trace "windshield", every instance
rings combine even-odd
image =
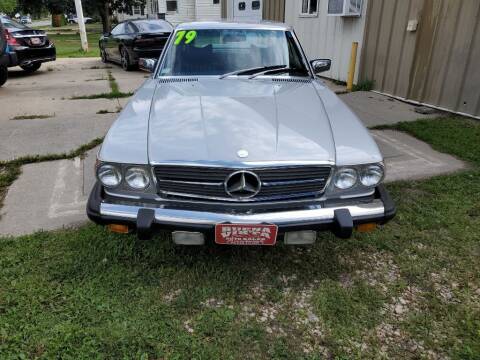
[[[158,20],[154,20],[150,21],[137,21],[133,22],[136,27],[138,28],[139,32],[168,32],[172,31],[172,26],[168,23],[164,21]]]
[[[162,76],[220,75],[240,71],[244,69],[263,68],[275,66],[280,66],[298,70],[308,76],[308,71],[303,64],[300,52],[294,41],[291,33],[287,31],[274,30],[203,29],[205,30],[180,30],[175,33],[175,37],[168,48],[160,74]]]
[[[1,22],[2,21],[5,28],[10,29],[16,29],[14,28],[21,29],[29,29],[28,27],[20,23],[10,19],[2,18]]]

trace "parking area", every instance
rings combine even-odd
[[[97,59],[61,59],[54,63],[45,65],[42,70],[32,76],[26,76],[20,71],[12,71],[9,86],[0,89],[0,107],[2,111],[0,118],[0,161],[7,161],[24,156],[58,154],[67,153],[98,138],[102,138],[128,100],[128,95],[136,90],[148,76],[142,72],[125,72],[115,65],[104,65]],[[19,235],[41,230],[49,230],[76,225],[86,220],[85,207],[88,194],[94,183],[93,170],[97,148],[92,148],[83,156],[70,160],[47,161],[23,166],[21,175],[10,187],[0,210],[0,235]],[[418,179],[459,170],[465,164],[451,156],[434,151],[426,144],[404,133],[390,130],[371,130],[385,158],[387,167],[387,181]],[[340,95],[369,127],[387,124],[403,120],[414,120],[423,116],[414,112],[413,106],[367,91]],[[112,92],[112,81],[117,84],[121,97],[100,96]],[[28,218],[28,222],[19,223],[18,218]]]

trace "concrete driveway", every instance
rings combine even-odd
[[[26,155],[46,154],[67,152],[104,135],[118,114],[115,113],[119,107],[123,107],[128,99],[110,100],[106,99],[86,100],[72,100],[71,97],[109,92],[108,71],[115,78],[122,92],[134,91],[142,84],[146,76],[143,72],[125,72],[115,65],[106,66],[96,59],[62,59],[46,65],[37,74],[26,76],[20,71],[11,71],[11,79],[0,91],[0,160],[7,160]],[[10,188],[0,211],[0,236],[26,234],[40,230],[52,230],[81,223],[86,220],[85,207],[88,194],[94,182],[93,168],[97,149],[93,149],[83,158],[40,163],[23,166],[21,175]],[[387,181],[417,179],[454,171],[464,167],[463,163],[450,156],[436,152],[426,144],[407,135],[393,131],[375,131],[371,131],[385,157],[388,172]],[[341,96],[368,126],[386,124],[403,120],[413,120],[420,117],[410,105],[368,92],[360,92]],[[17,219],[29,219],[20,223]]]

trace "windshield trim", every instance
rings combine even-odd
[[[211,77],[219,78],[223,75],[193,75],[183,76],[161,75],[161,71],[163,68],[165,62],[166,56],[172,46],[173,42],[178,31],[182,31],[182,29],[177,27],[172,31],[158,62],[153,77],[154,79],[161,78],[179,78],[183,77],[188,78],[196,77],[200,78]],[[275,29],[275,31],[279,31],[290,34],[293,40],[299,51],[301,60],[305,67],[308,73],[308,77],[315,80],[315,75],[312,68],[298,39],[294,31],[290,29]],[[231,78],[243,78],[251,76],[249,75],[239,75],[234,76],[229,77]],[[262,75],[262,77],[269,77],[282,78],[274,75]],[[218,28],[218,30],[227,30],[230,28]],[[296,76],[284,76],[290,78],[296,78]],[[231,28],[234,30],[240,30],[235,28]],[[245,28],[246,31],[251,29]],[[301,78],[305,79],[305,76]]]

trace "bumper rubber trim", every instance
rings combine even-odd
[[[353,220],[349,210],[347,209],[339,209],[334,211],[334,228],[333,232],[337,237],[345,239],[350,238],[353,232]]]
[[[136,225],[137,233],[139,240],[147,240],[151,239],[152,235],[152,227],[154,223],[155,219],[155,211],[152,209],[141,208],[138,212]]]

